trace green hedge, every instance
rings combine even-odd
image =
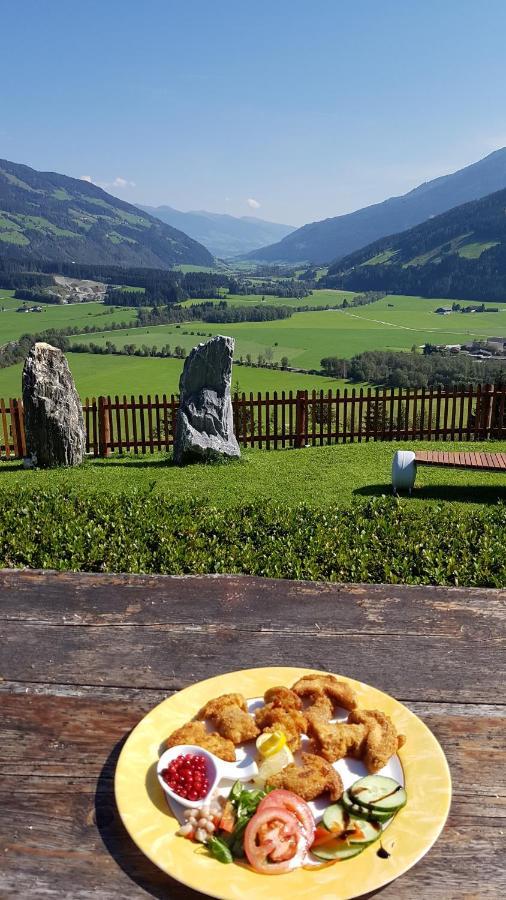
[[[6,491],[0,509],[0,567],[28,567],[86,571],[164,573],[168,574],[239,573],[285,578],[334,581],[439,584],[500,587],[506,583],[506,506],[480,507],[464,516],[450,507],[431,506],[416,508],[401,500],[384,498],[325,511],[298,506],[291,508],[274,504],[255,504],[232,510],[190,503],[174,505],[153,492],[127,492],[105,495],[53,490],[37,492],[20,489]]]

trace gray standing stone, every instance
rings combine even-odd
[[[80,464],[83,460],[85,451],[85,430],[81,403],[65,355],[61,350],[43,342],[34,343],[25,361],[22,378],[27,453],[32,465],[43,467],[72,466]]]
[[[174,460],[178,466],[188,461],[211,459],[222,457],[240,457],[240,449],[234,434],[233,413],[230,392],[234,341],[231,337],[217,336],[194,348],[186,359],[180,379],[180,406],[178,410],[174,448]]]

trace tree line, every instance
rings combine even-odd
[[[493,359],[477,360],[462,354],[448,355],[438,351],[424,355],[414,352],[376,351],[363,352],[350,359],[343,359],[336,356],[322,358],[321,363],[323,372],[327,375],[347,379],[352,382],[359,382],[392,387],[426,387],[451,386],[457,384],[467,384],[490,383],[502,384],[506,382],[506,361]]]

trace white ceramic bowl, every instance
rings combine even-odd
[[[258,775],[258,765],[254,762],[249,764],[239,763],[231,763],[224,761],[205,749],[195,745],[177,745],[163,752],[157,764],[157,774],[159,782],[167,796],[172,800],[187,808],[199,808],[211,797],[222,779],[247,781]],[[205,756],[207,775],[210,787],[208,793],[205,798],[194,801],[182,797],[172,790],[162,777],[162,772],[167,769],[171,761],[177,757],[186,754]]]

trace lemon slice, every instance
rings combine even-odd
[[[262,734],[256,739],[256,746],[260,756],[266,759],[276,754],[285,746],[287,741],[286,736],[281,730],[277,730],[271,733],[267,732]]]
[[[294,762],[293,754],[287,744],[284,744],[279,751],[268,757],[260,761],[258,775],[254,780],[255,784],[259,787],[264,787],[266,782],[270,778],[283,770],[287,766]]]

